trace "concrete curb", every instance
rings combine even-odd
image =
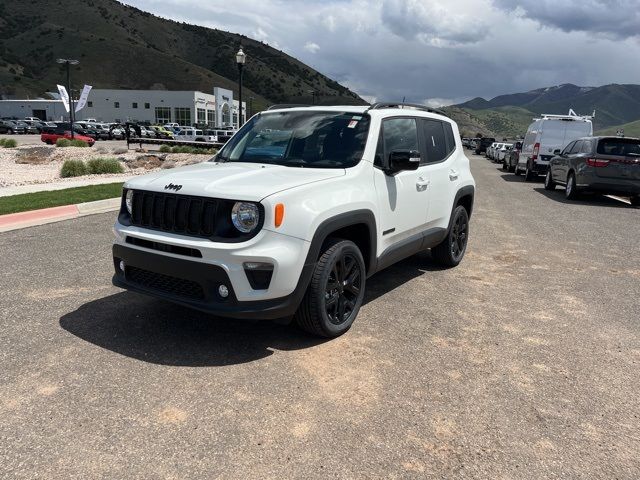
[[[121,202],[121,197],[77,204],[30,211],[4,215],[0,215],[0,232],[4,232],[76,218],[84,216],[119,210]]]

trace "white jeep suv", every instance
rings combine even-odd
[[[257,114],[244,125],[211,160],[195,165],[153,173],[130,180],[124,186],[122,205],[115,227],[113,284],[224,317],[271,319],[294,318],[301,327],[318,336],[335,337],[349,330],[364,299],[366,279],[378,271],[429,247],[435,260],[445,266],[456,266],[463,258],[467,245],[475,188],[456,123],[429,108],[405,104],[377,104],[370,107],[353,106],[276,108]]]

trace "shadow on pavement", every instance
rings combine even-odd
[[[621,201],[601,195],[595,194],[584,194],[577,200],[568,200],[565,198],[564,187],[558,187],[556,190],[552,191],[545,190],[544,188],[534,188],[535,191],[559,203],[576,205],[593,206],[598,206],[614,208],[623,208],[634,209],[635,207]]]
[[[219,318],[157,299],[130,292],[122,292],[89,302],[60,318],[60,324],[63,329],[86,341],[119,354],[154,364],[197,367],[223,366],[250,362],[273,355],[273,349],[289,351],[310,348],[328,340],[314,337],[292,326],[278,324],[268,321],[247,321]],[[439,270],[431,265],[429,253],[421,253],[399,263],[368,279],[365,304],[399,287],[428,270]]]
[[[502,180],[508,182],[525,183],[529,183],[533,184],[538,183],[544,183],[544,176],[535,177],[529,182],[524,182],[524,174],[517,176],[513,173],[508,173],[499,168],[498,171],[500,172]]]

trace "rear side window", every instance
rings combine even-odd
[[[581,153],[591,153],[592,151],[592,142],[589,140],[584,140],[580,152]]]
[[[633,156],[640,156],[640,141],[638,140],[615,138],[603,139],[598,143],[597,152],[599,154],[610,155]]]
[[[455,150],[456,146],[455,139],[452,127],[450,123],[445,122],[444,124],[445,137],[447,145],[447,155],[451,154]]]
[[[439,120],[422,119],[421,122],[425,140],[426,154],[426,158],[423,158],[423,163],[436,163],[445,159],[448,155],[447,143],[445,131],[445,124]]]

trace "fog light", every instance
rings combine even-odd
[[[125,270],[125,265],[124,261],[121,260],[119,263],[119,268],[124,274]]]
[[[227,298],[229,294],[229,290],[227,286],[223,284],[220,284],[218,290],[219,295],[223,298]]]

